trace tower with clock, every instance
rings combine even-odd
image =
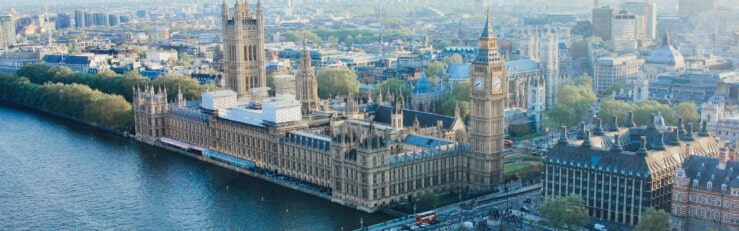
[[[469,170],[468,177],[470,191],[488,191],[503,181],[504,155],[504,110],[506,103],[506,76],[504,66],[504,61],[498,53],[496,36],[492,27],[488,13],[485,26],[479,40],[479,49],[476,59],[472,63],[470,91],[470,134],[469,139],[471,150],[468,161]]]

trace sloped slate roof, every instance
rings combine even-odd
[[[683,164],[682,166],[686,174],[691,181],[691,185],[688,187],[692,187],[692,180],[698,180],[698,189],[707,190],[707,183],[710,182],[713,184],[712,191],[720,192],[722,183],[732,187],[738,187],[739,185],[739,161],[728,161],[723,169],[718,168],[719,163],[719,159],[710,157],[692,155]]]
[[[437,121],[439,120],[443,121],[443,129],[451,129],[455,119],[454,117],[447,116],[425,112],[422,112],[413,110],[403,109],[403,127],[412,127],[415,119],[418,118],[419,124],[421,128],[437,126]],[[387,124],[392,124],[391,117],[392,114],[395,109],[389,106],[380,106],[376,112],[373,121],[378,123]]]
[[[425,73],[426,72],[422,72],[420,77],[416,82],[416,84],[413,89],[413,93],[426,93],[430,92],[434,90],[432,85]]]

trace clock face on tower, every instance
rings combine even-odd
[[[483,89],[484,85],[484,81],[481,77],[477,77],[474,79],[473,86],[476,91],[481,91]]]
[[[495,77],[493,80],[493,87],[495,91],[500,91],[502,88],[502,81],[500,77]]]

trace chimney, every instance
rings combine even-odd
[[[686,134],[684,138],[688,141],[694,141],[693,130],[693,123],[688,123],[688,129]]]
[[[590,141],[590,131],[585,131],[584,134],[585,132],[584,140],[581,146],[581,147],[586,148],[592,148],[592,145]]]
[[[567,137],[567,127],[565,126],[563,126],[561,127],[563,132],[562,133],[559,140],[558,139],[558,144],[567,144],[569,143]]]
[[[612,118],[611,128],[608,130],[611,131],[617,132],[618,130],[618,119],[617,115],[613,115]]]
[[[647,156],[648,152],[646,147],[647,143],[646,138],[645,136],[641,136],[640,139],[640,143],[639,148],[636,152],[637,155],[640,156]]]
[[[668,142],[669,145],[678,146],[680,146],[680,142],[679,133],[677,129],[673,129],[671,138]]]
[[[707,130],[707,120],[703,120],[705,121],[702,121],[701,132],[700,130],[699,136],[703,137],[707,137],[710,136],[710,135]]]
[[[623,151],[622,147],[620,143],[619,135],[620,134],[616,133],[614,135],[614,143],[611,147],[610,151],[615,152],[619,152]]]
[[[654,149],[659,150],[665,150],[664,135],[664,134],[661,130],[658,134],[657,140],[656,140],[655,144]]]
[[[597,135],[603,135],[604,133],[604,131],[602,127],[602,119],[598,118],[596,118],[597,122],[596,124],[596,128],[594,129],[594,133]]]
[[[584,139],[585,137],[586,128],[586,124],[585,122],[581,122],[580,125],[581,125],[580,128],[581,128],[577,136],[577,139]]]
[[[677,132],[680,136],[684,135],[685,134],[685,130],[683,122],[683,118],[682,117],[678,117]]]
[[[634,113],[635,112],[632,111],[628,112],[626,124],[623,126],[629,128],[636,127],[634,120]]]

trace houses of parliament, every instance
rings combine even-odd
[[[504,119],[506,77],[502,59],[498,54],[495,34],[488,16],[479,40],[479,53],[472,65],[470,85],[471,110],[469,126],[465,125],[458,110],[453,117],[412,110],[408,108],[402,94],[380,89],[376,101],[364,104],[357,103],[350,95],[342,110],[328,108],[328,103],[318,98],[317,78],[307,49],[304,44],[299,70],[295,72],[295,95],[279,94],[269,97],[265,79],[263,14],[261,0],[253,14],[247,5],[238,0],[231,15],[225,0],[222,15],[225,81],[227,90],[205,92],[200,101],[185,101],[179,91],[175,102],[168,102],[166,91],[148,87],[141,89],[135,88],[133,100],[136,138],[143,142],[177,146],[207,158],[215,158],[235,166],[292,178],[321,189],[334,202],[372,213],[380,206],[415,198],[425,193],[454,191],[477,192],[490,191],[503,181]]]

